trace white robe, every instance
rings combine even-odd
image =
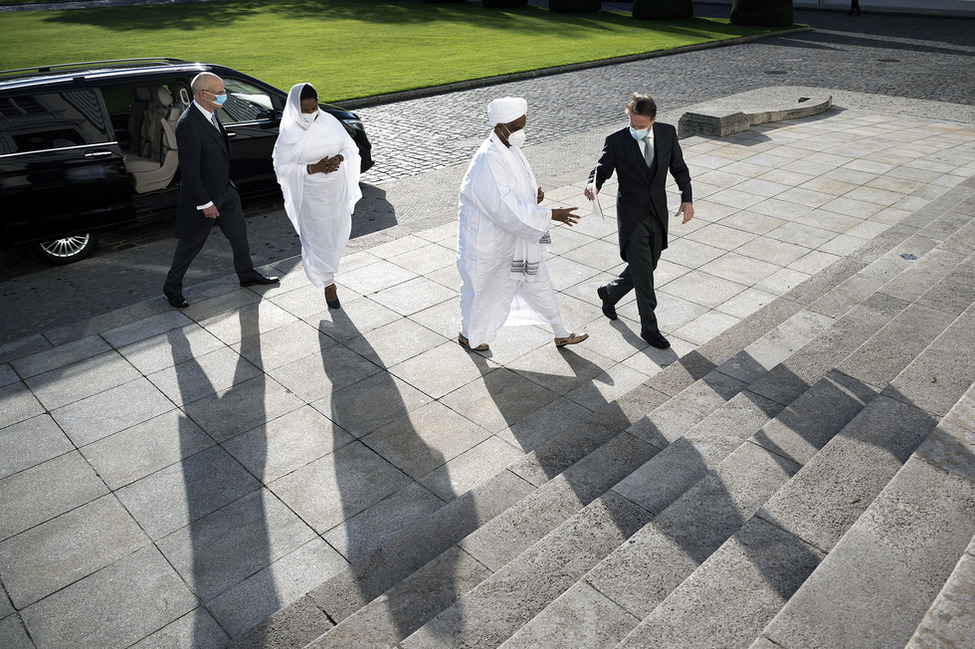
[[[554,290],[542,255],[549,241],[548,229],[552,210],[537,205],[537,184],[530,166],[519,148],[507,148],[493,132],[475,154],[461,185],[459,199],[459,235],[457,265],[461,278],[461,332],[473,347],[493,341],[499,328],[504,325],[549,324],[557,338],[570,335],[562,322]]]
[[[303,265],[307,277],[314,286],[322,288],[332,283],[351,231],[351,217],[355,204],[362,195],[359,187],[360,159],[357,146],[342,124],[331,115],[319,109],[317,119],[310,126],[300,119],[300,91],[303,84],[297,84],[289,94],[273,156],[275,171],[283,193],[285,210],[300,238]],[[326,174],[321,173],[307,174],[306,165],[342,153],[343,159],[337,171]]]

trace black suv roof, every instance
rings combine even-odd
[[[228,68],[221,66],[172,58],[158,57],[70,63],[0,71],[0,90],[16,89],[23,87],[34,87],[76,82],[82,80],[94,80],[106,78],[118,78],[123,79],[130,76],[161,75],[182,72],[214,71]]]

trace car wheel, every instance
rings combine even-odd
[[[79,261],[87,257],[93,252],[98,242],[98,235],[94,233],[86,233],[35,244],[34,251],[42,260],[54,265],[62,265]]]

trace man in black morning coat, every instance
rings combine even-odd
[[[687,223],[694,215],[689,171],[683,159],[675,128],[671,125],[656,122],[656,106],[651,96],[634,93],[626,108],[630,126],[610,134],[606,139],[601,157],[584,195],[591,200],[593,179],[597,192],[615,171],[618,178],[617,213],[620,253],[627,266],[618,278],[597,290],[604,314],[611,319],[616,319],[615,304],[634,287],[641,323],[641,337],[654,347],[666,350],[671,344],[660,332],[654,311],[657,304],[654,288],[653,275],[662,250],[667,248],[668,215],[665,185],[668,169],[673,176],[681,193],[681,205],[675,216],[683,215],[683,223]]]
[[[172,306],[180,308],[189,306],[182,293],[183,278],[190,264],[203,247],[214,224],[218,225],[231,244],[235,270],[242,286],[277,283],[278,277],[264,277],[254,269],[246,234],[246,224],[239,195],[230,178],[230,153],[228,137],[215,112],[227,100],[223,81],[215,74],[203,72],[192,80],[194,100],[177,121],[176,134],[181,179],[177,202],[175,234],[178,241],[172,264],[164,285],[163,292]]]

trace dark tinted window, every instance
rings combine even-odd
[[[54,93],[0,97],[0,153],[4,154],[33,151],[64,147],[104,143],[111,140],[111,131],[105,117],[105,111],[100,98],[94,90],[81,89]]]
[[[275,99],[270,91],[239,79],[231,78],[223,78],[224,83],[227,94],[226,102],[218,111],[221,121],[226,124],[244,122],[267,121],[274,119],[274,109],[281,109],[280,105],[275,106]]]

